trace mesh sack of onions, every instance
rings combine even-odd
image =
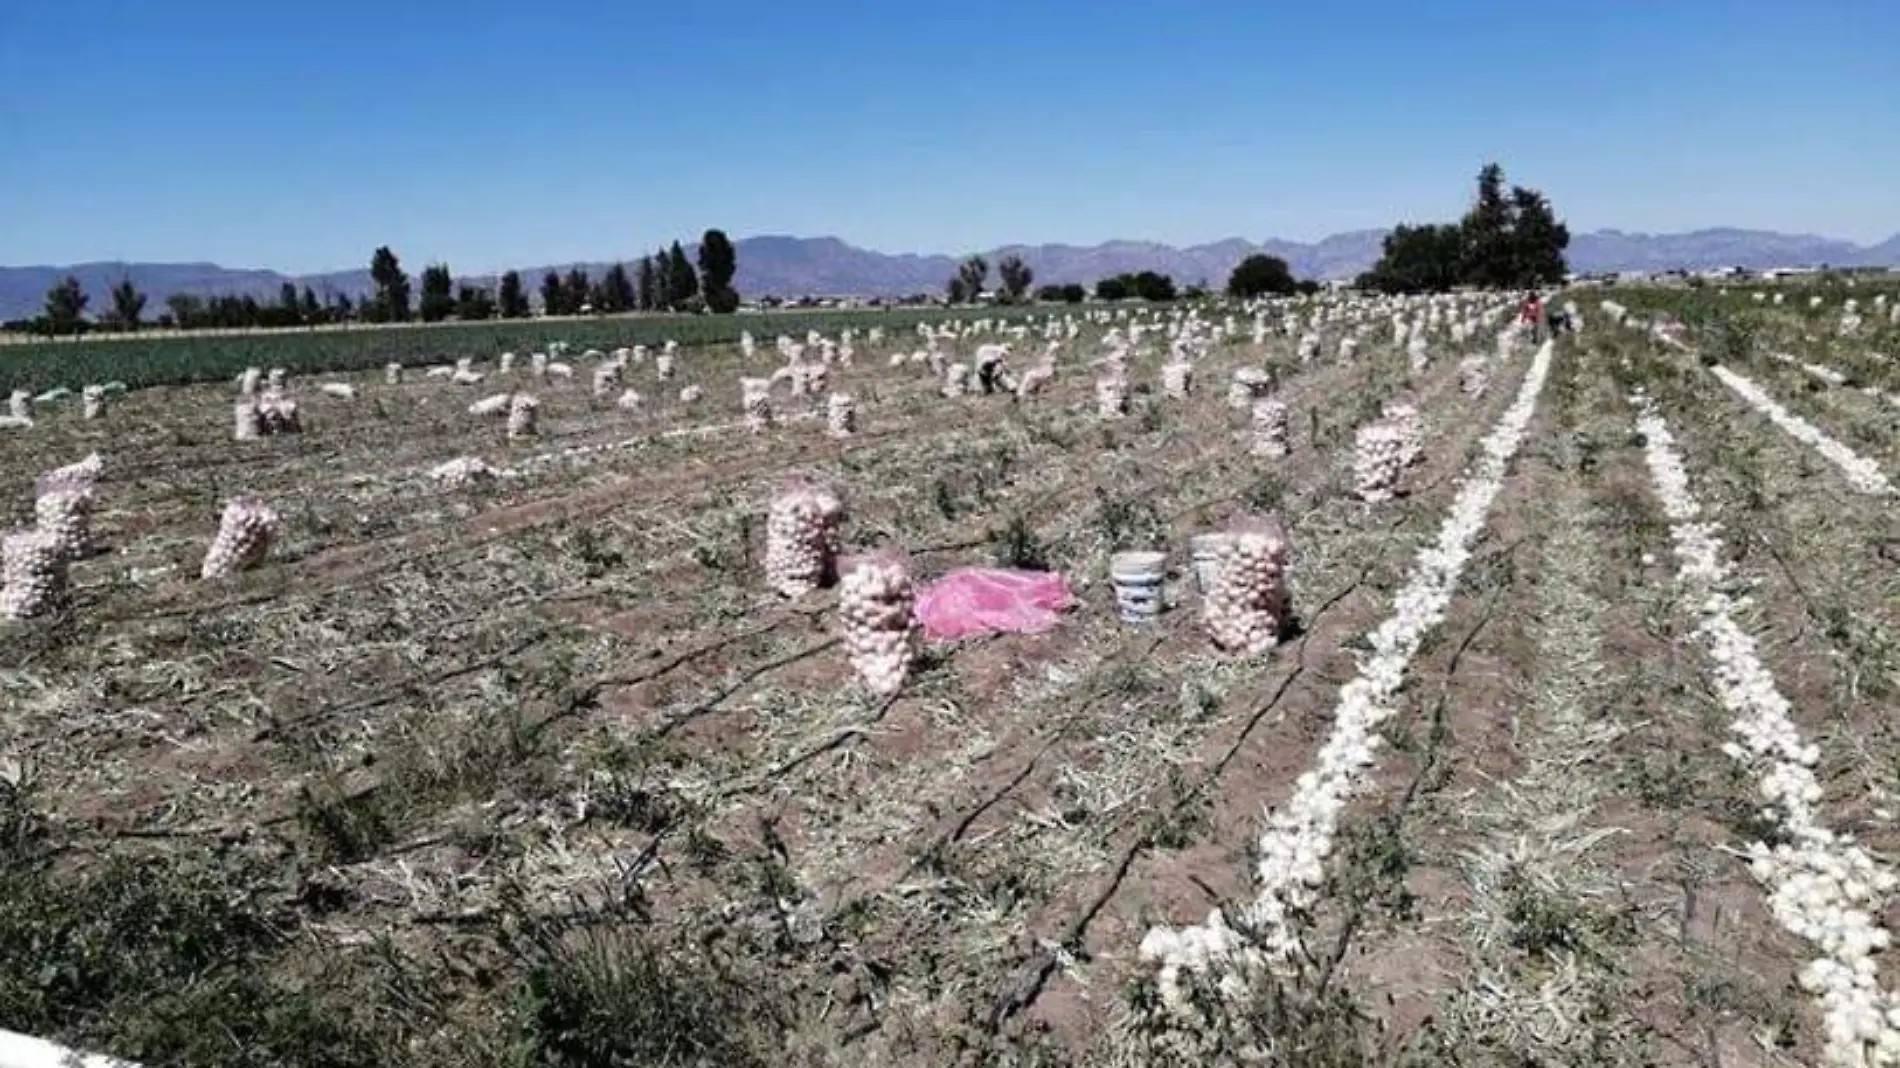
[[[1388,500],[1396,495],[1400,476],[1405,467],[1405,447],[1400,430],[1389,422],[1375,422],[1360,428],[1356,435],[1354,461],[1355,491],[1361,500],[1372,503]]]
[[[1111,374],[1098,379],[1096,383],[1097,413],[1100,419],[1119,419],[1128,412],[1129,392],[1126,378]]]
[[[851,395],[843,393],[832,393],[828,399],[827,410],[827,428],[829,435],[835,438],[851,437],[856,428],[855,405]]]
[[[62,552],[56,536],[39,529],[29,529],[8,533],[0,543],[0,616],[16,621],[24,621],[49,613],[64,605],[67,592],[67,558]]]
[[[302,428],[298,406],[294,400],[274,391],[268,391],[255,402],[263,433],[273,436],[302,433]]]
[[[944,384],[942,390],[944,396],[950,398],[961,397],[967,390],[970,369],[967,365],[960,363],[955,363],[947,366],[944,370]]]
[[[1254,455],[1264,457],[1284,457],[1288,451],[1288,410],[1285,404],[1275,398],[1263,397],[1252,402],[1251,417],[1253,434],[1252,451]]]
[[[1249,656],[1264,654],[1278,643],[1290,617],[1290,596],[1286,581],[1286,566],[1291,549],[1283,525],[1274,518],[1248,518],[1235,523],[1217,551],[1214,580],[1203,601],[1203,624],[1214,645],[1221,651]]]
[[[36,483],[35,514],[37,529],[51,537],[64,559],[78,559],[90,551],[89,521],[94,499],[93,483],[90,478],[72,476],[61,471],[44,474]]]
[[[525,394],[514,394],[509,401],[506,429],[506,436],[512,440],[534,436],[537,432],[538,401],[532,396]]]
[[[891,696],[903,688],[915,657],[917,630],[913,614],[915,594],[907,561],[896,551],[884,550],[850,557],[843,562],[839,594],[839,612],[848,661],[868,690],[880,696]]]
[[[1162,366],[1163,392],[1170,399],[1182,399],[1188,396],[1191,389],[1193,364],[1185,362],[1170,362]]]
[[[1471,355],[1462,360],[1458,366],[1460,387],[1465,394],[1472,397],[1482,396],[1488,385],[1488,370],[1487,361],[1480,355]]]
[[[782,596],[795,599],[829,583],[835,578],[840,528],[845,515],[842,501],[829,486],[802,476],[794,476],[784,482],[771,501],[768,513],[766,551],[764,565],[768,584]]]
[[[254,395],[258,390],[264,374],[258,367],[248,367],[240,374],[238,382],[240,394],[247,397]]]
[[[221,515],[219,528],[202,564],[201,576],[206,579],[224,576],[253,568],[262,562],[282,528],[281,518],[274,510],[247,495],[228,501]]]
[[[401,363],[392,362],[385,364],[384,373],[385,383],[392,386],[401,385],[404,379],[404,368]]]
[[[106,407],[106,390],[100,385],[86,385],[82,390],[81,396],[82,408],[82,418],[86,420],[92,420],[100,418],[104,415]]]
[[[751,433],[762,433],[772,425],[774,416],[770,399],[771,379],[746,377],[740,380],[745,425]]]
[[[238,400],[234,406],[234,418],[233,431],[235,440],[251,440],[260,437],[263,433],[264,424],[262,414],[254,400],[247,397]]]
[[[658,379],[662,381],[670,380],[675,372],[675,358],[669,354],[663,353],[654,360],[654,366]]]

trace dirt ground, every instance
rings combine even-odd
[[[450,1064],[1215,1064],[1228,1054],[1184,1054],[1137,951],[1147,930],[1245,906],[1260,827],[1327,739],[1338,698],[1525,376],[1531,348],[1496,355],[1496,320],[1462,345],[1434,334],[1430,366],[1414,374],[1383,313],[1360,311],[1374,329],[1350,358],[1328,322],[1318,358],[1302,362],[1289,335],[1216,344],[1183,401],[1160,395],[1158,342],[1144,341],[1128,416],[1099,420],[1092,385],[1103,323],[1085,324],[1044,395],[943,398],[927,368],[887,360],[915,337],[866,346],[831,378],[859,400],[859,432],[846,442],[824,434],[823,399],[774,394],[779,423],[757,436],[740,427],[737,377],[770,369],[727,348],[688,352],[672,382],[629,368],[646,407],[629,414],[574,380],[319,377],[295,382],[304,434],[234,443],[230,386],[136,391],[95,422],[66,409],[0,438],[0,486],[17,525],[30,524],[34,476],[96,450],[106,460],[91,528],[99,551],[73,565],[71,610],[0,638],[0,840],[14,872],[0,911],[0,973],[1,1025],[157,1063]],[[1827,462],[1723,389],[1695,357],[1607,326],[1557,342],[1549,380],[1447,613],[1412,663],[1378,760],[1348,806],[1317,909],[1300,919],[1310,951],[1244,1010],[1239,1042],[1272,1064],[1817,1064],[1820,1015],[1794,978],[1814,952],[1774,919],[1741,851],[1765,834],[1757,787],[1719,748],[1731,735],[1686,611],[1628,391],[1643,382],[1675,427],[1695,488],[1752,589],[1746,622],[1807,740],[1820,747],[1825,821],[1883,855],[1894,846],[1900,530],[1892,501],[1855,494]],[[878,700],[857,684],[839,643],[833,592],[783,602],[763,584],[764,509],[775,486],[796,473],[830,480],[847,502],[846,546],[903,548],[920,581],[969,563],[1054,569],[1070,577],[1080,604],[1054,631],[929,646],[900,696]],[[1268,512],[1291,530],[1296,629],[1269,657],[1235,660],[1209,647],[1186,564],[1188,535]],[[1900,477],[1900,409],[1762,355],[1754,379]],[[1418,405],[1423,452],[1394,501],[1366,505],[1352,494],[1354,431],[1398,399]],[[286,527],[266,566],[228,581],[196,577],[223,500],[246,492],[278,509]],[[1105,576],[1109,553],[1142,546],[1171,551],[1168,610],[1147,627],[1120,623]],[[1288,455],[1258,458],[1225,386],[1239,366],[1269,368],[1291,413]],[[465,406],[509,387],[541,398],[541,433],[517,442]],[[425,472],[459,454],[508,470],[492,484],[450,491]],[[1461,389],[1461,357],[1486,356],[1489,387]],[[321,395],[323,380],[354,382],[356,400]]]

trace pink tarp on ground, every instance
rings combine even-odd
[[[965,567],[951,572],[920,590],[914,612],[929,640],[950,641],[987,632],[1039,633],[1053,627],[1062,612],[1076,602],[1066,580],[1058,573]]]

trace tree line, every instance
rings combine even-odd
[[[1528,289],[1563,283],[1567,274],[1565,253],[1571,235],[1540,191],[1519,186],[1505,187],[1504,169],[1493,161],[1480,170],[1474,202],[1458,223],[1397,225],[1383,240],[1380,261],[1356,279],[1355,287],[1390,293],[1442,292],[1461,287]]]
[[[352,322],[384,323],[530,318],[534,309],[519,271],[504,272],[494,288],[455,281],[447,263],[428,264],[413,284],[393,249],[383,245],[373,252],[370,264],[371,293],[356,301],[343,292],[321,296],[309,286],[285,282],[274,302],[247,295],[202,296],[180,293],[165,297],[164,312],[147,322],[148,297],[127,278],[113,286],[95,323],[85,317],[91,299],[75,276],[64,277],[47,292],[40,317],[14,326],[51,336],[75,335],[89,330],[136,331],[147,326],[183,329],[282,328]],[[617,262],[595,280],[583,268],[546,272],[539,285],[543,315],[610,314],[639,311],[732,313],[741,299],[733,284],[737,265],[736,250],[722,230],[708,229],[702,237],[695,267],[678,241],[643,258],[631,269]]]

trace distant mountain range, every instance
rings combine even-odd
[[[1238,238],[1186,247],[1136,241],[1113,241],[1091,246],[1054,245],[1010,246],[983,253],[993,268],[1005,255],[1019,255],[1033,268],[1037,284],[1080,282],[1088,285],[1105,276],[1150,269],[1173,276],[1179,283],[1221,285],[1235,264],[1259,251],[1284,258],[1297,276],[1324,279],[1350,278],[1377,260],[1385,230],[1369,230],[1333,235],[1312,244],[1272,239],[1257,243]],[[1872,247],[1818,236],[1735,229],[1714,229],[1674,234],[1648,234],[1606,230],[1575,234],[1567,254],[1572,269],[1583,272],[1693,270],[1729,267],[1900,266],[1900,234]],[[941,291],[961,258],[947,255],[889,254],[858,248],[832,237],[759,236],[735,241],[738,263],[737,288],[747,296],[894,296]],[[91,312],[105,309],[110,287],[127,276],[150,297],[148,316],[160,314],[164,297],[172,293],[249,295],[273,301],[285,281],[324,294],[340,292],[359,297],[372,289],[367,269],[298,276],[268,270],[227,268],[208,263],[88,263],[65,266],[0,267],[0,320],[37,315],[47,290],[66,274],[75,275],[92,297]],[[522,269],[525,288],[536,295],[544,272],[579,267],[598,278],[607,263],[541,265]],[[460,280],[492,286],[493,276],[474,276]],[[413,277],[423,264],[405,263]]]

